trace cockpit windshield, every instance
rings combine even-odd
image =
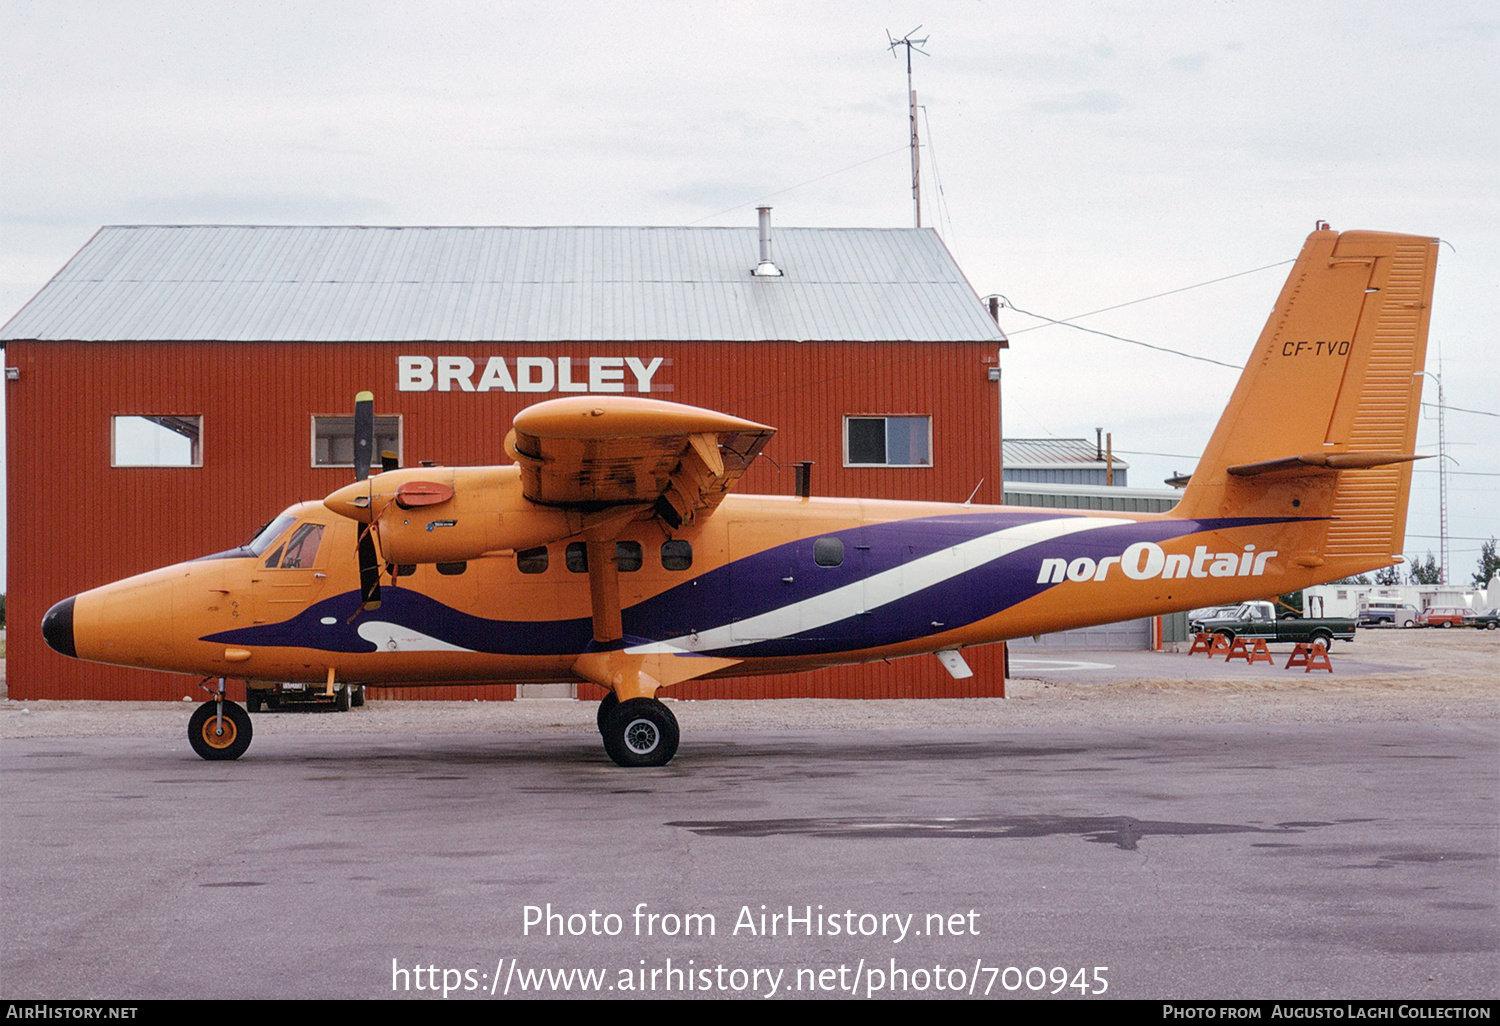
[[[249,553],[257,557],[263,554],[270,546],[294,521],[295,517],[289,513],[283,513],[261,528],[243,547]]]

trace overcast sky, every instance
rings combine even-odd
[[[392,3],[2,2],[0,32],[0,322],[15,313],[103,223],[752,225],[757,202],[773,204],[778,225],[909,226],[912,222],[903,64],[885,50],[886,31],[929,38],[914,67],[924,120],[924,223],[936,225],[979,293],[1001,292],[1017,307],[1059,319],[1291,259],[1315,222],[1443,237],[1428,369],[1443,352],[1446,404],[1500,414],[1500,364],[1492,335],[1500,296],[1500,16],[1488,1],[1106,3],[957,0],[941,3]],[[1190,471],[1236,380],[1235,371],[1059,327],[1007,310],[1001,323],[1014,339],[1004,370],[1005,432],[1011,437],[1088,436],[1103,426],[1132,465],[1131,484],[1156,487],[1173,470]],[[1082,320],[1098,330],[1236,363],[1246,358],[1287,271],[1277,267]],[[1468,580],[1481,541],[1500,530],[1500,417],[1449,412],[1451,577]],[[1406,551],[1438,549],[1436,459],[1419,467]],[[1418,435],[1424,452],[1436,451],[1435,409]]]

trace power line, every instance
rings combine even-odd
[[[1495,417],[1500,417],[1500,413],[1463,408],[1452,406],[1423,402],[1421,405],[1425,407],[1437,408],[1445,410]]]
[[[903,151],[908,148],[904,145],[844,167],[771,193],[761,195],[757,199],[737,204],[731,207],[686,223],[686,226],[691,226],[734,211],[746,207],[755,205],[765,200],[865,165]]]
[[[1066,318],[1051,323],[1065,324],[1075,320],[1157,299],[1258,272],[1291,264],[1294,260],[1290,259],[1223,276],[1218,278],[1174,289]],[[1022,328],[1010,333],[1013,335],[1039,329],[1047,325],[1039,325],[1026,328]]]
[[[1051,318],[1017,307],[1006,296],[995,294],[1004,306],[1024,315],[1047,321],[1051,324],[1063,326],[1155,350],[1236,370],[1243,370],[1243,365],[1233,364],[1171,348],[1152,344]]]

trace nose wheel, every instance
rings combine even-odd
[[[617,765],[625,767],[664,766],[671,760],[677,750],[680,734],[679,726],[672,712],[659,700],[647,698],[634,698],[614,705],[607,709],[601,708],[600,728],[606,752]]]
[[[248,749],[252,738],[251,718],[244,708],[230,701],[210,700],[199,706],[190,719],[188,730],[189,741],[193,749],[201,758],[212,761],[237,759]]]

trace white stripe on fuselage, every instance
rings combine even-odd
[[[873,610],[1032,545],[1089,530],[1136,523],[1125,519],[1075,516],[1018,525],[967,540],[836,589],[741,620],[679,638],[633,646],[626,651],[637,654],[667,654],[728,649],[791,636]]]
[[[456,652],[467,652],[474,651],[438,639],[406,626],[385,621],[365,620],[359,624],[357,630],[360,637],[376,645],[381,653],[400,652],[428,652],[433,651]]]

